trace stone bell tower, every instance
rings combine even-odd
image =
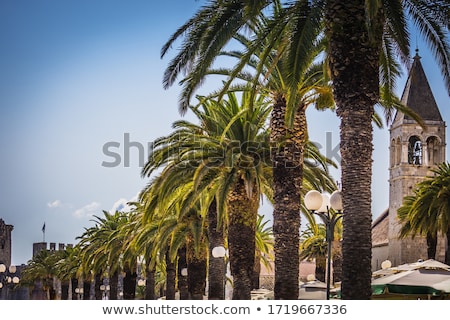
[[[388,259],[395,265],[414,262],[419,259],[427,259],[427,252],[426,239],[419,237],[412,239],[398,239],[400,227],[397,217],[397,209],[402,205],[404,196],[411,195],[417,183],[423,180],[427,175],[431,175],[430,169],[445,161],[445,148],[446,144],[445,133],[446,125],[442,118],[420,61],[420,57],[416,49],[416,53],[402,97],[402,103],[409,107],[423,119],[425,127],[421,126],[409,116],[398,111],[390,128],[390,176],[389,183],[390,187],[389,194],[389,223],[388,238],[389,242]],[[437,250],[437,260],[443,255],[443,244],[441,238]]]
[[[14,226],[5,224],[4,220],[0,218],[0,264],[4,263],[7,267],[11,265],[12,244],[11,237],[11,233],[13,229],[13,227]]]

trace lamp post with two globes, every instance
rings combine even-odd
[[[17,273],[16,275],[17,270],[16,266],[12,265],[8,267],[4,264],[0,262],[0,300],[3,295],[4,291],[5,293],[5,299],[8,300],[9,298],[9,289],[12,288],[20,282],[20,278],[19,277]]]
[[[102,300],[108,300],[109,298],[110,285],[109,284],[107,285],[104,284],[100,285],[100,290],[102,293]]]
[[[76,289],[75,287],[75,292],[77,295],[77,300],[81,300],[83,299],[84,289],[83,287],[77,287]]]
[[[307,209],[312,213],[318,215],[326,226],[327,256],[326,290],[326,299],[329,300],[330,296],[331,274],[331,259],[332,243],[334,239],[334,229],[337,222],[342,216],[342,211],[343,207],[342,202],[342,196],[340,191],[335,191],[329,196],[326,194],[322,194],[316,190],[311,190],[305,195],[304,202]],[[333,212],[329,209],[335,210]]]

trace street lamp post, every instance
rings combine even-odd
[[[145,294],[146,280],[143,278],[139,278],[137,282],[137,286],[138,290],[136,295],[138,299],[145,299]]]
[[[102,284],[101,286],[100,284],[100,289],[102,293],[102,300],[108,300],[108,294],[110,290],[110,285],[106,285]]]
[[[17,271],[17,267],[13,265],[9,266],[9,268],[7,268],[5,264],[1,263],[0,266],[0,298],[3,294],[3,290],[7,291],[6,292],[5,295],[5,299],[7,300],[9,299],[8,294],[8,289],[16,285],[20,282],[20,279],[16,273]]]
[[[334,239],[334,229],[337,222],[342,216],[342,211],[343,207],[342,202],[342,196],[340,191],[334,191],[330,197],[315,190],[310,190],[305,196],[304,202],[307,209],[314,214],[318,215],[326,226],[327,255],[326,294],[326,299],[329,300],[330,296],[331,274],[331,259],[332,243]],[[332,209],[336,212],[333,212],[329,209]]]
[[[77,298],[78,300],[82,300],[84,292],[84,288],[82,287],[79,287],[75,288],[75,293],[77,294]]]

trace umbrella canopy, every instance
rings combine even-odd
[[[379,278],[372,281],[372,286],[377,293],[382,289],[387,288],[392,293],[429,294],[434,294],[443,292],[450,293],[450,271],[427,269],[419,269],[415,270],[404,271],[399,273]]]
[[[422,269],[437,269],[446,270],[450,271],[450,266],[435,260],[430,259],[424,261],[420,260],[416,262],[412,263],[399,265],[400,266],[390,267],[385,269],[381,269],[373,272],[373,277],[378,278],[376,277],[394,274],[404,271]]]
[[[316,280],[312,281],[309,281],[300,285],[299,292],[299,300],[326,300],[326,283]]]
[[[372,285],[373,295],[392,294],[412,295],[445,296],[450,294],[450,266],[434,260],[428,260],[426,261],[420,261],[415,263],[403,265],[374,272],[374,277],[372,281]]]

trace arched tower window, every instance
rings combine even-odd
[[[433,165],[438,164],[441,162],[440,156],[439,141],[437,137],[433,136],[427,139],[427,151],[428,155],[427,159],[429,165]]]
[[[408,149],[408,162],[409,164],[420,165],[422,164],[422,143],[418,137],[416,136],[412,136],[409,138]]]
[[[400,164],[401,163],[402,147],[400,137],[397,138],[396,147],[396,156],[395,154],[396,159],[395,160],[396,164]]]
[[[396,163],[396,154],[397,150],[396,148],[395,141],[394,138],[391,142],[390,153],[390,165],[391,167],[395,165]]]

